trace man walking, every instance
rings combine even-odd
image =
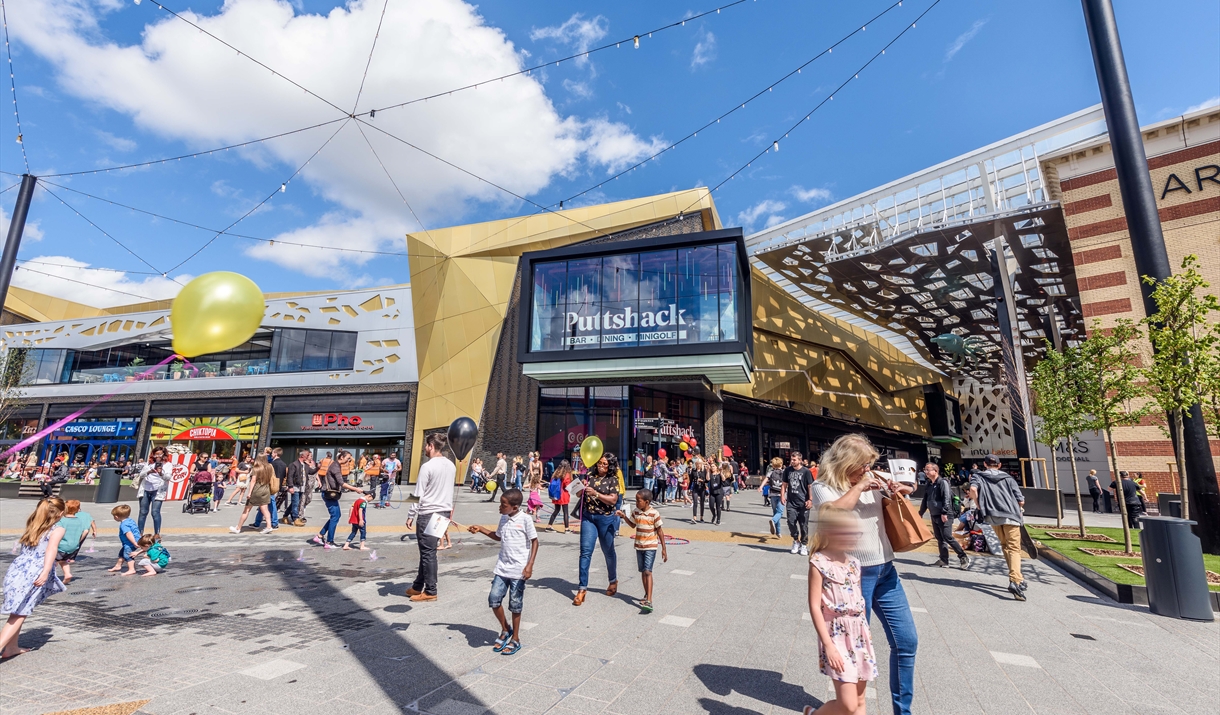
[[[1138,518],[1143,508],[1139,493],[1139,486],[1130,476],[1127,471],[1120,471],[1121,493],[1119,495],[1120,483],[1112,481],[1110,488],[1116,499],[1121,498],[1125,503],[1128,527],[1132,529],[1138,528]]]
[[[382,480],[378,508],[387,508],[389,504],[390,493],[397,482],[397,477],[398,473],[401,469],[401,462],[398,460],[396,452],[391,452],[389,457],[382,464]]]
[[[948,551],[950,546],[957,556],[961,569],[967,569],[971,563],[969,557],[953,536],[953,528],[955,512],[952,500],[952,493],[948,481],[939,478],[939,466],[929,462],[922,473],[928,478],[923,499],[919,512],[921,518],[926,511],[931,513],[932,530],[938,546],[939,558],[937,565],[941,567],[948,567]]]
[[[442,517],[449,519],[453,511],[456,465],[442,454],[447,447],[447,437],[440,433],[432,433],[425,439],[424,453],[428,460],[420,468],[414,494],[419,501],[416,522],[416,535],[420,556],[418,573],[413,584],[406,593],[412,602],[437,601],[437,549],[440,539],[425,533],[432,519]]]
[[[784,470],[781,483],[781,502],[786,508],[788,526],[793,542],[791,549],[792,554],[808,555],[808,528],[809,516],[812,505],[812,492],[813,476],[811,471],[803,465],[803,454],[794,450],[790,455],[790,465]]]
[[[969,496],[976,502],[984,523],[992,526],[998,535],[1009,572],[1009,590],[1018,601],[1025,601],[1027,585],[1021,573],[1021,528],[1023,524],[1023,513],[1024,495],[1012,474],[1000,470],[1000,458],[992,453],[984,459],[985,470],[971,474]]]
[[[312,452],[307,449],[300,449],[296,459],[286,468],[286,478],[289,503],[286,521],[295,526],[304,526],[305,522],[301,517],[302,510],[301,499],[303,494],[309,486],[310,476],[316,473],[318,469],[312,465]]]

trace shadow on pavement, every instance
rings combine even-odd
[[[1135,613],[1150,613],[1146,606],[1134,604],[1125,604],[1116,602],[1107,598],[1095,596],[1087,596],[1074,594],[1070,594],[1065,597],[1070,600],[1082,603],[1105,606]]]
[[[542,578],[530,579],[529,584],[532,587],[548,589],[570,600],[575,597],[576,589],[576,583],[567,580],[554,577],[546,577]]]
[[[734,691],[751,698],[781,708],[798,712],[807,704],[821,706],[821,701],[807,693],[802,686],[784,682],[781,674],[773,671],[709,664],[694,665],[693,671],[705,687],[720,696],[727,696]],[[709,699],[701,699],[700,703],[711,713],[723,713],[727,715],[744,715],[753,711],[729,706]],[[720,710],[709,707],[713,702]]]
[[[913,580],[936,585],[973,590],[1007,601],[1014,600],[1006,587],[988,585],[973,583],[954,578],[933,578],[911,572],[907,572],[902,575],[902,580]]]
[[[499,634],[495,631],[477,626],[465,624],[443,623],[431,623],[432,626],[443,626],[448,630],[458,632],[465,636],[469,647],[474,648],[490,645],[492,645]]]
[[[699,698],[699,704],[711,715],[762,715],[758,711],[732,706],[719,701],[708,698]]]
[[[285,589],[293,593],[317,618],[318,623],[327,628],[335,638],[343,641],[351,655],[366,672],[370,681],[388,698],[404,709],[425,713],[443,701],[443,708],[466,708],[460,703],[468,703],[471,711],[487,708],[478,697],[466,691],[459,682],[404,637],[405,627],[381,627],[375,626],[359,631],[341,628],[342,623],[351,623],[351,616],[368,616],[375,625],[381,621],[372,612],[349,598],[333,583],[315,569],[315,564],[298,562],[292,553],[271,551],[266,554],[265,573],[277,575],[284,583]],[[293,587],[304,580],[316,588],[304,590]],[[390,606],[409,606],[405,603]],[[340,614],[348,618],[335,618]]]

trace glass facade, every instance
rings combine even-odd
[[[617,455],[629,486],[638,486],[643,482],[637,468],[645,455],[658,456],[658,449],[665,449],[668,457],[680,457],[678,445],[684,435],[694,436],[701,444],[703,440],[703,403],[697,399],[639,387],[617,386],[540,388],[538,423],[538,448],[543,460],[570,460],[575,467],[579,461],[579,446],[588,435],[595,434],[602,440],[606,450]]]
[[[738,341],[738,302],[744,294],[735,242],[589,258],[539,262],[533,265],[529,344],[529,352],[595,350],[602,348],[687,345]]]
[[[293,329],[275,329],[256,335],[246,342],[222,353],[197,356],[188,361],[169,363],[146,375],[144,373],[174,354],[170,342],[135,343],[97,350],[47,349],[15,349],[9,351],[10,359],[22,358],[22,384],[29,385],[71,383],[119,382],[137,379],[149,380],[251,375],[274,373],[354,369],[358,332]]]

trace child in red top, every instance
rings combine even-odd
[[[366,512],[367,504],[371,497],[371,492],[366,491],[361,493],[352,506],[348,522],[351,526],[351,532],[342,550],[351,550],[351,543],[358,533],[360,538],[359,550],[367,550],[366,543]]]

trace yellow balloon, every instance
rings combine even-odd
[[[689,446],[687,442],[683,441],[678,444],[681,451],[688,451],[690,447]]]
[[[604,447],[602,441],[595,435],[590,435],[580,444],[580,457],[586,468],[592,468],[600,459],[603,453]]]
[[[495,493],[497,486],[495,481],[490,481],[485,484],[486,491]]]
[[[233,272],[219,271],[202,275],[187,283],[173,301],[170,318],[173,330],[173,349],[177,354],[188,357],[225,351],[238,346],[250,339],[258,329],[265,311],[265,299],[257,285],[247,277]]]

